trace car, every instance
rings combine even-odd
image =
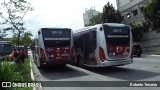
[[[137,55],[135,56],[140,57],[142,53],[143,52],[141,47],[140,44],[134,44],[133,47],[133,55]]]

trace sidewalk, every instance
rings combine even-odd
[[[156,55],[152,54],[148,55],[149,54],[142,54],[142,57],[155,58],[160,59],[160,55]]]

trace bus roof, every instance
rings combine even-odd
[[[11,41],[0,41],[0,44],[11,44]]]
[[[77,30],[73,30],[74,33],[82,32],[83,31],[93,28],[104,25],[112,26],[116,27],[120,27],[129,26],[124,24],[118,23],[104,23],[102,24],[97,24],[93,26],[88,26]]]
[[[102,25],[114,26],[114,27],[118,27],[129,26],[124,24],[118,23],[105,23]]]
[[[0,41],[0,43],[11,43],[11,41]]]
[[[69,28],[40,28],[40,30],[45,29],[71,29]]]

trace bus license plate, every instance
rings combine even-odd
[[[62,59],[62,57],[56,57],[56,59]]]
[[[57,53],[57,57],[61,56],[60,55],[60,53]]]

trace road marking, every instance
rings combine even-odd
[[[95,73],[91,71],[81,68],[79,68],[79,67],[67,64],[68,68],[78,71],[89,74],[90,75],[94,75],[95,77],[99,77],[97,78],[105,81],[111,81],[109,80],[115,81],[119,80],[124,81],[120,79],[110,78],[112,77],[107,77],[103,75]]]

